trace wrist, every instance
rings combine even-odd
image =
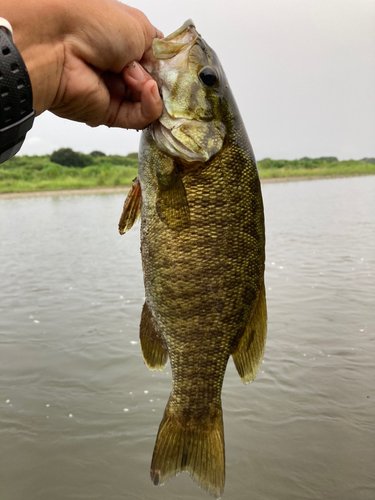
[[[64,48],[62,43],[58,43],[53,45],[49,44],[32,45],[21,53],[29,73],[30,78],[33,91],[33,105],[37,116],[43,112],[51,108],[55,100],[59,86],[63,64],[64,52]]]

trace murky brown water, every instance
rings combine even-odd
[[[149,467],[156,433],[170,389],[171,377],[168,366],[163,373],[151,373],[143,364],[138,341],[138,325],[144,296],[140,264],[138,227],[122,238],[116,232],[124,195],[80,196],[0,200],[0,500],[141,500],[209,499],[184,473],[161,488],[154,488],[149,479]],[[231,361],[228,368],[223,393],[227,464],[227,480],[224,498],[235,500],[311,500],[373,500],[375,493],[375,177],[354,178],[268,185],[263,186],[267,223],[267,281],[269,312],[269,338],[264,362],[255,383],[243,387]]]

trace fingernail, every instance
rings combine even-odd
[[[145,74],[143,70],[140,65],[136,62],[133,62],[133,63],[129,65],[128,74],[129,75],[136,80],[140,81],[144,80],[145,76]]]
[[[151,89],[151,91],[152,97],[153,97],[155,101],[159,102],[160,98],[160,96],[157,84],[156,85],[156,81]]]

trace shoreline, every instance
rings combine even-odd
[[[3,199],[26,198],[34,197],[67,196],[99,194],[120,194],[122,193],[127,194],[131,187],[122,186],[124,187],[104,187],[92,188],[72,189],[37,191],[18,192],[10,193],[0,193],[0,200]],[[265,178],[261,179],[261,184],[292,182],[308,181],[340,178],[357,177],[367,175],[374,175],[372,174],[355,174],[351,175],[343,175],[321,176],[304,176]]]

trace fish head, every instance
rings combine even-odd
[[[185,164],[206,162],[222,149],[226,134],[226,128],[223,122],[223,108],[222,103],[226,86],[226,77],[216,54],[207,44],[198,33],[192,21],[188,20],[177,31],[162,39],[154,39],[152,48],[153,56],[145,63],[145,68],[157,82],[163,102],[163,111],[161,117],[151,125],[153,137],[158,147],[167,154],[178,158]]]

